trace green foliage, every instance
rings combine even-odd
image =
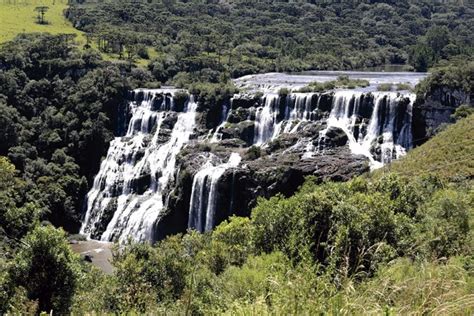
[[[117,270],[113,276],[94,286],[93,292],[103,289],[107,295],[99,295],[108,305],[93,300],[98,312],[165,312],[176,314],[237,314],[241,313],[276,314],[302,314],[346,310],[348,314],[357,314],[391,312],[423,312],[467,310],[474,309],[467,296],[473,285],[471,259],[474,197],[470,186],[465,184],[453,186],[435,177],[414,177],[409,180],[391,172],[381,177],[355,179],[346,183],[324,183],[317,186],[311,178],[303,185],[298,193],[288,199],[279,196],[268,199],[260,199],[250,218],[233,217],[222,223],[212,233],[200,234],[192,231],[183,236],[171,237],[153,247],[147,244],[127,244],[116,251],[114,263]]]
[[[43,218],[70,231],[78,229],[85,194],[97,170],[101,157],[105,155],[110,140],[117,127],[118,107],[129,87],[126,79],[119,68],[103,61],[96,53],[90,50],[80,51],[72,44],[65,35],[54,36],[46,35],[21,35],[13,41],[5,44],[0,48],[0,133],[0,155],[7,156],[19,171],[26,184],[24,188],[27,202],[34,201],[43,211]],[[134,73],[132,81],[137,82],[140,76]]]
[[[384,84],[380,84],[377,88],[378,91],[392,91],[393,86],[394,85],[390,83],[386,83]]]
[[[222,83],[217,84],[201,82],[197,82],[191,84],[188,88],[190,93],[196,97],[198,101],[200,101],[204,104],[211,106],[215,104],[218,104],[231,97],[239,90],[234,86],[232,82]]]
[[[33,203],[25,203],[25,196],[24,191],[26,188],[24,182],[17,178],[15,167],[4,157],[0,157],[0,233],[12,242],[16,243],[30,230],[39,222],[40,213],[38,207]]]
[[[472,21],[472,10],[471,6],[422,0],[412,1],[387,1],[383,3],[304,1],[300,3],[276,1],[257,2],[234,0],[230,1],[176,1],[169,5],[161,1],[74,1],[65,14],[79,29],[89,33],[97,47],[106,52],[126,50],[122,47],[139,44],[154,49],[157,56],[151,59],[149,68],[157,80],[164,82],[174,78],[174,82],[181,81],[186,73],[187,79],[217,83],[223,75],[234,77],[261,72],[287,72],[317,69],[321,70],[358,69],[388,64],[411,64],[418,70],[425,70],[438,60],[458,56],[472,56],[472,41],[470,37]]]
[[[261,158],[262,151],[261,153],[261,148],[257,146],[251,146],[247,151],[245,155],[246,159],[250,160],[254,160],[259,158],[260,156]]]
[[[423,208],[423,225],[421,238],[425,242],[429,252],[433,254],[436,258],[448,257],[459,254],[472,252],[474,250],[469,242],[471,229],[470,224],[472,224],[472,210],[474,210],[474,194],[471,192],[467,193],[452,189],[445,189],[435,193],[432,199]]]
[[[281,97],[285,97],[290,94],[291,90],[287,88],[283,87],[284,88],[280,88],[278,92],[279,96]]]
[[[427,45],[423,43],[420,43],[413,47],[410,56],[410,61],[412,65],[416,71],[425,72],[433,65],[434,59],[434,53],[431,48]]]
[[[385,83],[377,86],[377,90],[380,91],[391,91],[395,89],[397,91],[410,91],[412,88],[410,84],[406,83],[397,83],[396,85],[392,83]]]
[[[419,83],[416,88],[417,96],[422,97],[427,94],[435,92],[436,90],[447,89],[457,91],[461,91],[468,95],[472,93],[473,90],[472,79],[474,75],[474,62],[471,61],[467,62],[460,60],[444,66],[436,67],[430,74],[430,75]]]
[[[44,311],[48,312],[52,310],[56,313],[63,314],[68,312],[73,294],[77,285],[78,276],[80,271],[77,255],[74,254],[67,243],[64,231],[56,229],[50,226],[41,227],[39,226],[33,230],[22,240],[22,244],[18,252],[13,259],[13,264],[10,272],[12,280],[16,286],[20,286],[25,289],[29,300],[38,300],[38,311]]]
[[[412,88],[410,84],[404,83],[398,83],[396,86],[396,90],[399,91],[410,91]]]
[[[455,109],[455,113],[451,117],[457,121],[461,119],[465,118],[473,114],[474,114],[474,107],[467,105],[464,104]]]
[[[119,295],[116,300],[114,309],[124,313],[133,311],[141,313],[145,311],[149,302],[176,299],[182,294],[186,284],[185,278],[188,273],[190,268],[189,259],[184,248],[182,246],[180,237],[176,236],[168,239],[162,242],[155,248],[147,244],[141,244],[129,243],[126,248],[119,248],[114,251],[114,258],[113,262],[116,268],[117,288]]]
[[[357,87],[366,87],[370,85],[367,80],[359,79],[351,79],[347,76],[338,76],[337,80],[322,82],[312,82],[307,86],[300,89],[299,92],[322,92],[334,89],[354,89]]]
[[[393,171],[410,178],[414,175],[422,175],[426,176],[431,175],[457,182],[461,182],[471,178],[474,173],[474,164],[471,158],[474,154],[474,115],[471,115],[466,118],[460,120],[455,124],[451,125],[421,146],[414,149],[405,157],[391,164],[388,168]]]

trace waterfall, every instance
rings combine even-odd
[[[344,131],[348,138],[348,144],[353,154],[362,155],[368,158],[373,169],[378,168],[406,154],[406,150],[411,149],[412,135],[411,131],[412,117],[412,106],[415,98],[414,94],[402,94],[394,92],[366,92],[349,90],[345,91],[333,91],[331,111],[326,121],[327,128],[319,132],[318,146],[315,147],[312,141],[307,142],[303,159],[313,158],[315,154],[324,153],[326,137],[329,130],[336,128]],[[315,93],[295,93],[285,96],[280,96],[274,93],[268,93],[261,98],[262,106],[255,110],[254,145],[265,146],[268,142],[277,138],[283,133],[293,134],[298,132],[304,122],[325,121],[318,118],[317,113],[322,96]],[[298,148],[303,144],[298,142]]]
[[[186,103],[174,102],[172,95],[176,90],[135,90],[121,121],[125,134],[112,140],[106,157],[103,161],[86,200],[87,209],[80,233],[92,238],[107,241],[123,241],[130,237],[138,241],[153,241],[157,233],[155,229],[168,205],[168,200],[179,169],[177,156],[190,140],[195,128],[197,105],[191,96]],[[365,156],[373,169],[402,157],[412,146],[412,122],[414,95],[391,92],[371,92],[350,90],[325,93],[294,93],[283,96],[273,93],[264,94],[256,106],[254,98],[246,98],[241,109],[246,114],[245,131],[254,134],[253,145],[264,147],[271,157],[269,142],[285,134],[294,134],[281,144],[290,144],[278,154],[311,159],[327,154],[346,154],[333,148],[343,146],[347,135],[347,144],[352,154]],[[218,193],[219,184],[227,170],[233,168],[248,168],[248,163],[240,166],[241,156],[233,152],[226,163],[213,154],[206,153],[209,160],[195,175],[192,182],[189,210],[188,227],[202,232],[214,229],[219,205],[232,208],[234,192]],[[217,144],[206,147],[212,152],[230,153],[233,149],[222,142],[222,130],[230,119],[233,106],[237,105],[237,95],[229,103],[223,104],[220,116],[220,125],[214,130],[195,129],[199,133],[210,137],[196,137],[195,142],[209,142]],[[221,200],[225,196],[232,196],[230,201]],[[198,146],[191,146],[189,150],[200,150]],[[239,147],[243,143],[235,142]]]
[[[104,241],[118,240],[123,241],[130,237],[138,241],[153,240],[154,226],[165,206],[166,200],[165,192],[168,186],[174,179],[177,155],[183,147],[189,140],[194,128],[197,105],[191,97],[182,112],[178,113],[176,122],[173,127],[168,140],[164,143],[160,142],[162,130],[162,124],[174,113],[168,110],[174,110],[173,98],[169,95],[162,95],[167,91],[157,90],[152,90],[147,92],[142,101],[130,101],[130,107],[132,116],[125,136],[115,138],[111,143],[107,156],[101,165],[100,171],[95,178],[93,187],[87,195],[87,210],[81,229],[81,233],[94,238],[99,238]],[[108,210],[113,211],[113,215],[102,233],[104,226],[103,220]],[[144,91],[134,91],[139,94]]]
[[[263,99],[264,106],[258,109],[257,109],[255,117],[255,128],[254,145],[262,145],[268,140],[272,138],[274,130],[276,129],[277,117],[279,113],[279,103],[280,97],[276,94],[267,94]]]
[[[220,121],[220,124],[216,129],[211,138],[211,143],[215,143],[219,142],[222,138],[222,134],[221,131],[224,127],[227,122],[229,116],[231,112],[232,106],[232,99],[230,100],[230,104],[229,106],[226,102],[222,105],[222,109]]]
[[[412,119],[412,107],[414,100],[414,95],[410,95],[404,96],[394,92],[377,92],[371,93],[373,109],[367,128],[361,118],[361,112],[367,112],[367,109],[361,109],[363,99],[371,96],[361,92],[345,91],[339,91],[334,94],[332,109],[327,122],[327,127],[320,132],[319,139],[320,144],[318,149],[324,148],[324,142],[327,132],[332,128],[338,128],[344,131],[348,138],[349,147],[352,153],[358,155],[362,155],[368,158],[372,169],[376,169],[393,160],[399,158],[405,154],[407,149],[411,149],[412,137],[411,131]],[[375,157],[374,152],[377,143],[380,144],[380,157]],[[408,98],[408,102],[405,108],[400,102]]]
[[[312,119],[312,100],[315,93],[296,93],[285,96],[279,96],[278,94],[270,93],[262,97],[263,106],[256,110],[255,122],[254,145],[261,146],[270,140],[273,140],[283,133],[295,133],[304,121],[308,121]]]
[[[189,228],[195,229],[201,232],[212,230],[215,225],[215,217],[218,198],[218,193],[217,191],[219,180],[228,168],[234,168],[238,166],[241,160],[240,154],[232,153],[227,163],[214,166],[210,162],[206,163],[200,171],[194,176],[189,211],[188,229]]]

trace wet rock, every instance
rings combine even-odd
[[[234,138],[240,139],[246,143],[249,147],[253,142],[255,130],[255,126],[254,122],[250,121],[244,121],[237,124],[233,124],[227,123],[221,131],[222,135],[222,139],[236,139]]]
[[[251,111],[249,109],[241,108],[237,108],[239,109],[232,110],[229,114],[227,121],[230,123],[237,123],[245,121],[251,115]]]
[[[112,198],[104,209],[101,217],[100,220],[95,223],[94,227],[90,227],[91,238],[94,239],[100,239],[101,234],[106,231],[107,226],[112,219],[115,211],[117,210],[117,198]]]
[[[333,147],[344,146],[348,141],[348,137],[347,135],[342,129],[338,128],[330,127],[332,128],[329,128],[325,135],[324,140],[325,147]]]

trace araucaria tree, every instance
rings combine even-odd
[[[45,24],[47,23],[44,18],[45,13],[49,10],[49,7],[47,6],[38,6],[40,7],[36,7],[35,10],[38,14],[37,19],[37,23],[40,24]]]

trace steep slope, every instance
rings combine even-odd
[[[391,165],[385,168],[403,175],[409,176],[425,174],[434,174],[449,180],[454,180],[466,178],[470,179],[474,178],[474,114],[459,121],[455,124],[449,126],[444,130],[421,146],[416,148],[405,157],[395,162]]]

